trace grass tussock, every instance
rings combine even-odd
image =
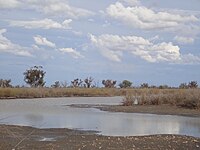
[[[144,105],[158,105],[167,104],[179,107],[187,108],[192,109],[200,109],[200,89],[162,89],[164,90],[159,89],[151,90],[148,89],[144,90],[138,91],[134,93],[130,92],[124,97],[123,101],[123,105],[126,106],[130,106],[135,104]]]

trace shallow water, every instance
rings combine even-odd
[[[122,99],[121,97],[103,98],[91,98],[61,98],[45,99],[23,100],[12,100],[0,101],[0,124],[18,125],[29,126],[40,128],[65,128],[85,130],[90,130],[99,131],[99,134],[113,136],[132,136],[141,135],[164,134],[171,134],[188,135],[198,137],[200,137],[200,117],[185,117],[181,116],[161,115],[148,114],[128,113],[121,113],[100,111],[100,110],[93,108],[74,108],[66,105],[76,104],[107,105],[119,105]]]

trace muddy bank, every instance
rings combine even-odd
[[[148,113],[152,114],[167,115],[176,115],[185,116],[196,117],[200,117],[200,110],[194,109],[179,108],[179,107],[168,105],[144,105],[126,106],[121,106],[117,105],[119,106],[109,106],[97,107],[99,106],[95,107],[101,109],[99,110],[114,112],[119,112],[136,113]]]
[[[106,149],[126,150],[131,149],[141,150],[146,149],[183,149],[181,150],[187,149],[191,149],[196,150],[200,148],[200,138],[188,137],[189,136],[167,135],[154,135],[150,136],[120,137],[115,137],[95,135],[93,132],[88,132],[65,129],[39,129],[28,127],[14,126],[0,125],[0,149],[4,150],[9,149],[23,150],[27,149],[60,150],[66,149],[71,150]]]

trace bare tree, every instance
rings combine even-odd
[[[189,81],[188,87],[191,88],[198,88],[198,86],[197,81],[191,81],[190,83]]]
[[[61,87],[66,88],[67,88],[68,83],[66,82],[68,81],[62,81],[64,82],[60,82],[61,86]]]
[[[4,79],[0,79],[0,87],[3,88],[11,87],[13,86],[9,83],[11,83],[11,79],[8,80]]]
[[[54,81],[56,82],[52,85],[50,86],[53,88],[60,88],[61,86],[59,81]]]
[[[148,83],[143,83],[139,86],[142,88],[149,88],[149,87]]]
[[[181,83],[179,86],[180,89],[185,89],[189,88],[187,84],[188,83]]]
[[[84,82],[85,84],[84,85],[85,87],[90,88],[92,85],[92,83],[94,79],[91,77],[89,77],[85,79]]]
[[[75,80],[71,81],[72,87],[76,88],[77,87],[81,87],[81,86],[83,82],[82,80],[77,78],[78,79],[73,79]]]

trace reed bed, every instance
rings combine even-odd
[[[160,105],[167,104],[179,107],[182,107],[192,109],[200,109],[200,89],[156,89],[152,90],[146,89],[147,90],[144,89],[140,91],[137,91],[134,93],[131,92],[127,93],[123,100],[123,105],[125,106],[129,106],[137,104],[140,105]]]
[[[193,109],[200,109],[200,89],[147,89],[137,89],[132,88],[128,89],[110,88],[0,88],[0,99],[21,98],[34,98],[57,97],[99,97],[120,96],[124,96],[123,101],[123,105],[125,106],[129,106],[137,104],[142,105],[158,105],[167,104],[175,106],[188,108]]]
[[[55,97],[88,97],[113,96],[119,96],[126,95],[126,90],[113,88],[0,88],[0,99],[19,98],[36,98]]]

